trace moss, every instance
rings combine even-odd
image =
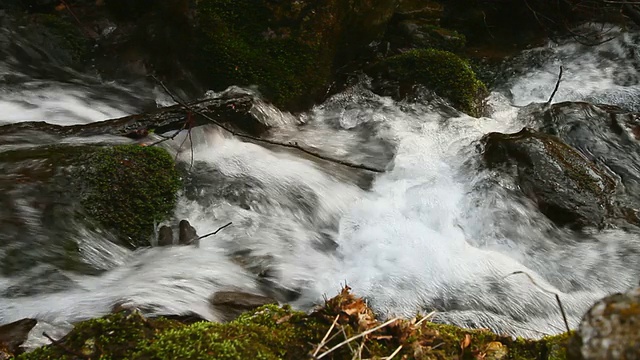
[[[90,42],[82,31],[68,19],[56,15],[48,14],[33,14],[30,19],[34,22],[46,28],[49,33],[52,37],[50,40],[54,42],[56,46],[67,52],[71,57],[74,62],[79,62],[85,60],[90,50]]]
[[[390,79],[400,81],[401,83],[420,84],[424,85],[439,95],[448,99],[459,109],[475,116],[481,115],[482,109],[482,102],[487,92],[485,85],[478,79],[470,66],[467,62],[451,52],[433,49],[421,49],[408,51],[399,55],[390,57],[377,66],[374,71],[385,72]]]
[[[164,319],[146,319],[136,313],[119,313],[81,323],[58,345],[47,346],[18,358],[27,360],[46,359],[70,359],[80,352],[89,359],[226,359],[230,360],[251,359],[305,359],[315,352],[335,320],[336,324],[331,331],[327,343],[317,351],[322,354],[348,338],[379,325],[364,301],[344,291],[315,312],[308,314],[269,304],[226,324],[203,322],[186,325]],[[425,322],[418,323],[414,319],[397,321],[337,349],[324,358],[331,359],[352,359],[356,351],[362,351],[361,358],[384,358],[400,348],[396,358],[417,359],[500,359],[523,360],[564,360],[569,334],[545,338],[539,341],[518,339],[500,336],[485,330],[470,330],[448,325]]]
[[[145,346],[159,334],[185,326],[177,322],[163,319],[154,320],[146,319],[136,312],[121,312],[101,318],[89,320],[76,325],[73,331],[61,340],[64,346],[51,345],[40,348],[30,353],[22,355],[18,359],[43,359],[70,360],[79,358],[76,354],[81,354],[88,359],[130,359],[134,350]]]
[[[194,60],[196,69],[203,76],[203,80],[218,89],[223,89],[231,85],[257,85],[261,93],[277,105],[287,108],[294,108],[316,96],[324,90],[330,81],[334,50],[328,42],[328,35],[336,25],[336,21],[325,14],[305,15],[297,2],[290,4],[277,4],[277,9],[268,8],[264,1],[242,0],[205,0],[199,2],[197,10],[197,35],[195,43],[197,56]],[[326,17],[326,23],[321,22],[322,17]]]
[[[165,219],[174,208],[178,189],[180,188],[180,179],[173,160],[165,150],[157,147],[144,147],[136,145],[125,145],[101,149],[90,156],[80,174],[83,184],[82,205],[90,216],[107,228],[113,230],[134,246],[149,245],[148,239],[153,232],[154,223]]]

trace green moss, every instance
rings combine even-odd
[[[390,78],[405,83],[422,84],[434,91],[439,95],[448,99],[459,109],[475,116],[481,115],[482,109],[482,103],[487,91],[485,85],[478,79],[468,63],[453,53],[445,51],[432,49],[423,49],[410,51],[386,59],[381,66]]]
[[[175,205],[177,192],[180,187],[180,179],[173,160],[165,150],[157,147],[144,147],[136,145],[125,145],[101,149],[90,156],[80,174],[84,186],[82,205],[90,216],[107,228],[113,230],[131,244],[137,246],[149,244],[149,238],[153,232],[154,223],[165,219],[173,209]]]
[[[159,334],[177,328],[184,327],[181,323],[163,319],[153,320],[143,318],[139,313],[121,312],[101,318],[89,320],[76,325],[73,331],[62,340],[64,346],[49,345],[38,349],[33,352],[20,356],[19,359],[49,359],[70,360],[79,358],[74,354],[81,354],[89,359],[130,359],[134,350],[145,346]],[[73,349],[71,354],[69,349]]]
[[[60,16],[48,14],[35,14],[30,16],[33,22],[42,26],[47,29],[49,33],[53,38],[48,40],[53,41],[60,48],[68,52],[74,62],[83,61],[87,56],[90,50],[90,42],[80,29],[69,20]]]
[[[205,0],[199,2],[197,12],[197,29],[195,66],[205,81],[218,89],[223,89],[231,85],[257,85],[261,93],[277,105],[287,108],[295,108],[321,93],[327,87],[331,74],[333,50],[326,41],[326,35],[336,24],[331,21],[324,25],[318,22],[319,18],[302,15],[296,4],[278,4],[279,9],[269,9],[264,1],[244,0]],[[319,17],[325,14],[315,14]]]
[[[18,358],[27,360],[46,359],[72,359],[78,352],[91,359],[220,359],[224,360],[257,359],[271,360],[282,359],[306,359],[318,349],[318,354],[322,354],[344,340],[380,324],[371,319],[372,314],[363,301],[343,292],[314,313],[308,314],[272,305],[268,305],[244,314],[234,321],[225,324],[205,322],[184,325],[173,321],[158,319],[146,319],[136,313],[119,313],[81,323],[58,345],[47,346]],[[533,341],[500,336],[485,330],[470,330],[448,325],[423,322],[418,326],[415,321],[401,320],[338,348],[324,358],[333,359],[352,359],[363,343],[361,358],[386,358],[402,345],[396,358],[449,360],[457,359],[565,360],[567,344],[571,334],[565,334]],[[325,345],[317,349],[336,317],[338,319]]]

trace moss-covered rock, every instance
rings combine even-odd
[[[85,34],[69,19],[58,15],[50,14],[34,14],[29,16],[32,26],[38,26],[43,28],[45,32],[46,40],[43,44],[55,51],[70,57],[69,64],[76,64],[86,60],[91,48],[91,43]]]
[[[585,360],[596,360],[617,359],[626,360],[637,359],[640,352],[640,288],[636,288],[624,293],[613,294],[597,302],[585,315],[582,320],[574,342],[575,348],[570,348],[577,354],[576,358],[581,358]]]
[[[432,90],[439,95],[450,100],[455,107],[472,115],[476,116],[482,113],[483,103],[487,90],[483,83],[477,79],[470,65],[460,57],[450,52],[433,49],[422,49],[408,51],[404,53],[390,57],[373,67],[371,72],[376,76],[399,82],[402,86],[409,86],[417,84],[421,84]]]
[[[302,359],[322,356],[327,359],[383,358],[395,353],[398,359],[472,359],[563,360],[569,335],[565,334],[536,341],[503,337],[485,330],[471,330],[414,319],[390,321],[384,326],[377,321],[363,299],[355,298],[346,288],[341,294],[327,301],[323,307],[310,314],[294,311],[287,307],[268,305],[244,314],[234,321],[225,324],[202,322],[186,325],[174,321],[159,319],[147,319],[136,313],[123,312],[78,324],[73,331],[58,344],[46,346],[31,353],[22,355],[19,359],[52,359],[71,360],[81,353],[88,359],[238,359]],[[345,339],[359,335],[354,341],[342,344]]]
[[[484,139],[484,158],[490,167],[506,170],[515,170],[513,174],[517,179],[520,189],[536,203],[542,213],[559,225],[577,228],[585,226],[600,226],[611,211],[611,196],[616,189],[616,181],[608,173],[577,150],[563,142],[557,137],[526,128],[514,134],[489,133]]]
[[[125,145],[104,148],[92,154],[79,174],[83,185],[82,205],[89,215],[105,227],[115,232],[134,246],[144,246],[149,244],[149,240],[154,228],[154,222],[160,222],[168,216],[175,206],[177,192],[181,184],[179,174],[171,157],[165,150],[157,147],[144,147],[136,145]]]
[[[319,2],[304,1],[286,2],[243,0],[203,0],[198,3],[196,33],[192,61],[204,84],[220,90],[232,85],[257,85],[262,94],[277,105],[294,110],[304,108],[324,93],[331,80],[334,65],[341,63],[349,57],[350,49],[356,49],[369,41],[377,35],[393,11],[394,0],[360,0],[356,1],[334,0]]]

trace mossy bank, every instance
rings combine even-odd
[[[78,324],[73,331],[59,342],[20,356],[24,360],[53,359],[72,360],[81,356],[87,359],[265,359],[346,359],[383,358],[395,354],[395,359],[546,359],[565,360],[569,335],[561,335],[536,341],[508,338],[483,330],[470,330],[413,319],[392,321],[380,324],[363,300],[354,296],[345,288],[339,295],[327,301],[324,306],[309,314],[294,311],[287,307],[268,305],[244,314],[230,323],[199,322],[189,325],[160,318],[148,319],[136,312],[121,312]],[[345,344],[345,339],[357,338]]]

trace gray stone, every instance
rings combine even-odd
[[[612,295],[597,302],[584,316],[577,334],[580,340],[580,354],[584,360],[603,360],[607,359],[626,360],[640,359],[640,287],[626,293]]]
[[[173,245],[173,230],[168,226],[164,225],[159,229],[158,240],[158,246],[169,246]]]
[[[269,304],[278,304],[277,300],[266,296],[234,291],[221,291],[213,294],[209,300],[214,309],[218,311],[224,321],[231,321],[244,312],[255,309],[261,306]]]

